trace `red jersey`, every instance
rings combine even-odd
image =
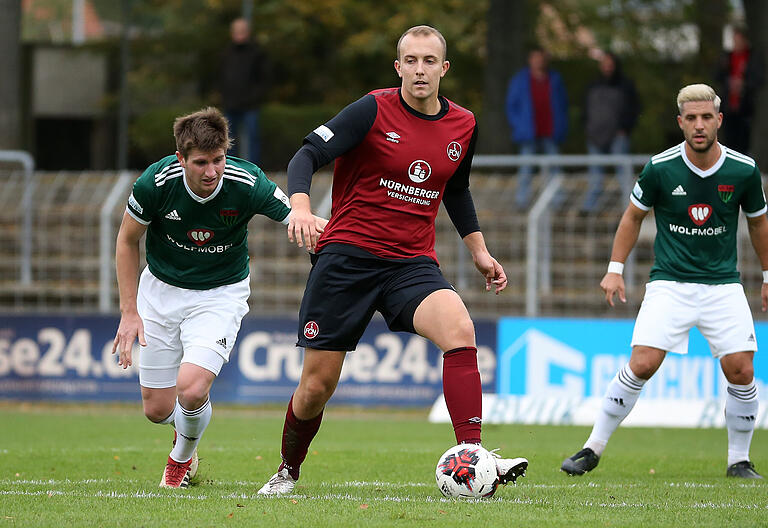
[[[471,112],[441,97],[442,110],[435,116],[420,114],[403,101],[398,88],[375,90],[349,106],[336,117],[307,136],[306,140],[336,160],[333,181],[331,218],[318,244],[318,251],[330,244],[339,243],[355,246],[382,258],[393,259],[427,256],[437,261],[435,250],[435,219],[447,184],[467,188],[476,131],[475,117]]]

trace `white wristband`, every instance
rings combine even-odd
[[[608,266],[607,273],[615,273],[621,275],[623,274],[624,267],[624,263],[615,261],[610,261]],[[764,272],[764,278],[766,273]]]
[[[768,270],[764,270],[762,271],[763,277],[763,283],[768,283]]]

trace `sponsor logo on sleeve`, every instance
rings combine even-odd
[[[290,208],[290,203],[289,199],[285,193],[279,188],[281,187],[276,187],[274,192],[273,195],[276,199],[280,200],[285,206]]]
[[[632,194],[638,199],[642,199],[643,193],[643,191],[639,184],[639,183],[636,182],[633,189]]]
[[[143,208],[134,197],[133,193],[131,193],[128,200],[129,205],[136,211],[140,214],[144,213],[143,212]]]
[[[334,133],[325,125],[321,125],[316,128],[313,132],[321,138],[325,142],[327,142],[334,137]]]

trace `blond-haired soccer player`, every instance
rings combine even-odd
[[[197,445],[211,418],[210,388],[233,348],[242,319],[248,310],[249,282],[247,223],[257,213],[288,225],[290,209],[288,198],[257,166],[245,160],[225,155],[230,144],[227,121],[216,108],[207,108],[175,119],[173,128],[177,151],[150,166],[135,182],[117,238],[116,261],[121,317],[112,352],[119,352],[119,362],[125,369],[132,364],[132,346],[137,337],[140,343],[139,378],[145,416],[153,423],[174,424],[174,445],[160,483],[160,487],[185,488],[197,469]],[[138,278],[139,242],[146,231],[147,266]],[[325,221],[315,217],[315,223],[306,229],[315,236],[322,232]]]
[[[728,435],[727,476],[760,479],[749,457],[749,449],[758,410],[758,395],[753,376],[753,356],[757,348],[752,317],[737,270],[737,231],[739,211],[744,210],[752,243],[764,271],[761,295],[763,312],[768,306],[768,224],[761,175],[754,160],[719,143],[716,136],[721,124],[720,99],[710,86],[695,83],[680,89],[677,100],[679,114],[677,119],[685,141],[653,157],[640,174],[617,230],[607,272],[601,282],[608,303],[613,307],[614,295],[626,303],[623,264],[637,240],[641,224],[650,209],[654,208],[657,233],[654,246],[655,258],[645,296],[636,320],[629,363],[620,370],[609,385],[591,434],[580,451],[563,462],[560,469],[571,475],[581,475],[595,468],[611,435],[633,407],[644,385],[661,365],[667,352],[687,354],[689,330],[695,325],[707,340],[714,357],[718,359],[727,382],[725,417]]]

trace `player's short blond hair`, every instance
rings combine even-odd
[[[692,84],[684,87],[679,91],[677,98],[677,104],[680,115],[683,111],[683,104],[687,102],[691,102],[712,101],[716,112],[719,112],[721,101],[720,97],[716,93],[713,88],[705,84]]]
[[[412,34],[426,36],[433,35],[437,37],[441,43],[443,54],[442,60],[446,60],[447,56],[447,44],[445,39],[441,33],[436,29],[427,25],[419,25],[410,28],[403,33],[399,39],[397,45],[397,56],[398,60],[401,60],[401,43],[406,36]]]
[[[195,149],[207,153],[215,152],[222,149],[226,152],[232,144],[228,134],[228,121],[216,107],[207,107],[196,112],[175,118],[173,129],[177,151],[186,159],[191,151]]]

